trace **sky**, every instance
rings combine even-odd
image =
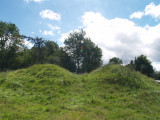
[[[0,21],[15,23],[19,29],[21,34],[28,36],[35,37],[41,37],[47,40],[51,40],[57,42],[61,46],[65,45],[63,43],[66,37],[67,38],[69,33],[83,28],[87,32],[86,37],[90,37],[92,41],[102,49],[104,63],[106,63],[113,57],[117,57],[122,58],[125,63],[127,63],[131,60],[135,59],[135,56],[138,56],[142,54],[146,55],[151,61],[153,66],[156,70],[160,70],[160,18],[160,0],[0,0]]]

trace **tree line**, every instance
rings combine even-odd
[[[0,21],[0,71],[13,70],[23,68],[30,66],[34,64],[43,64],[47,63],[54,64],[58,65],[72,72],[77,73],[81,73],[90,72],[95,69],[103,65],[102,58],[102,50],[96,45],[92,42],[90,38],[85,37],[86,34],[84,30],[74,31],[73,32],[69,34],[68,38],[65,39],[64,43],[64,47],[59,47],[59,45],[55,42],[51,40],[46,40],[42,38],[38,37],[35,37],[35,38],[23,35],[20,34],[19,30],[15,24],[6,22]],[[160,72],[158,72],[154,70],[150,60],[144,55],[140,55],[125,66],[140,72],[150,77],[152,77],[156,79],[160,79]],[[123,60],[116,57],[115,57],[109,60],[109,64],[123,64]],[[26,46],[25,41],[27,41],[33,44],[33,47],[29,48]]]
[[[70,33],[68,38],[64,41],[65,46],[63,47],[59,47],[57,43],[51,40],[46,40],[42,38],[36,37],[35,38],[23,35],[20,35],[19,30],[16,25],[12,23],[8,23],[1,21],[0,22],[0,71],[11,70],[13,70],[30,66],[34,64],[43,64],[45,63],[56,64],[62,67],[67,69],[72,72],[79,73],[89,72],[101,66],[102,62],[101,57],[102,57],[102,53],[101,49],[92,42],[90,38],[85,37],[86,34],[85,31],[81,30]],[[33,44],[33,48],[28,48],[25,43],[25,41],[28,41]]]
[[[160,80],[160,72],[157,71],[153,69],[153,67],[150,60],[146,57],[148,56],[146,56],[142,54],[143,55],[141,55],[137,57],[135,57],[135,60],[131,60],[130,63],[125,65],[127,67],[133,70],[139,71],[141,73],[149,77],[151,77],[158,80],[159,78]],[[109,64],[123,64],[123,63],[122,59],[118,58],[119,57],[115,57],[109,60]]]

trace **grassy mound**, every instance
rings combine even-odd
[[[18,89],[25,89],[29,91],[34,89],[36,90],[44,89],[44,87],[48,88],[49,87],[54,87],[54,88],[58,86],[66,86],[70,84],[75,81],[77,77],[73,74],[66,70],[58,66],[54,65],[44,64],[46,65],[35,65],[27,69],[23,69],[11,72],[5,73],[1,73],[0,83],[4,83],[2,85],[6,87],[6,88],[10,88],[15,90]],[[44,90],[42,90],[43,93]]]
[[[94,71],[89,74],[77,75],[70,72],[60,67],[55,65],[46,64],[44,65],[35,65],[26,69],[17,70],[4,73],[0,73],[0,119],[7,120],[19,120],[26,120],[30,119],[37,120],[41,120],[45,119],[50,120],[56,119],[57,120],[82,120],[86,120],[90,119],[97,120],[107,119],[112,120],[121,120],[125,119],[129,120],[156,119],[160,119],[160,107],[159,109],[160,101],[160,85],[154,81],[154,80],[134,71],[132,71],[127,68],[121,66],[115,65],[108,65],[100,68]]]
[[[130,69],[129,68],[118,65],[106,65],[96,70],[89,74],[89,79],[93,80],[97,80],[103,82],[101,83],[110,84],[117,84],[123,86],[129,87],[135,89],[140,89],[138,88],[145,89],[154,89],[159,88],[159,84],[154,81],[153,79],[149,78],[146,76],[142,75],[142,74]]]

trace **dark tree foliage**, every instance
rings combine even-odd
[[[151,66],[151,61],[148,59],[147,58],[145,55],[141,55],[137,57],[135,57],[135,60],[131,60],[130,64],[126,65],[126,67],[129,67],[131,69],[141,72],[141,73],[150,77],[152,77],[156,79],[159,79],[159,75],[160,75],[157,71],[154,71],[152,64]]]
[[[135,65],[133,60],[131,60],[129,64],[126,65],[126,67],[131,68],[129,69],[135,70]]]
[[[20,68],[25,68],[34,64],[34,59],[31,54],[31,50],[27,48],[24,48],[23,51],[22,51],[18,53],[16,54],[18,54],[16,58],[16,60],[14,64],[16,65],[15,68],[15,69]]]
[[[68,38],[66,39],[65,40],[65,45],[64,49],[68,55],[73,61],[76,68],[74,72],[79,73],[90,72],[90,71],[95,69],[100,66],[101,66],[102,62],[101,60],[102,54],[102,52],[100,48],[93,43],[90,39],[91,38],[85,38],[85,31],[81,30],[77,31],[79,32],[74,32],[70,33]],[[81,49],[82,48],[84,49]]]
[[[53,41],[45,40],[43,38],[35,37],[35,38],[22,35],[19,34],[19,30],[16,26],[15,24],[3,22],[0,21],[0,71],[6,70],[17,69],[26,67],[30,66],[34,64],[39,64],[48,63],[60,65],[60,66],[65,68],[72,72],[80,73],[89,72],[93,70],[102,65],[101,56],[102,58],[102,53],[101,49],[92,42],[90,38],[85,38],[85,34],[86,34],[83,30],[77,31],[79,32],[74,32],[69,35],[68,39],[65,40],[65,47],[63,48],[59,48],[58,44]],[[33,48],[28,48],[25,43],[25,41],[28,41],[33,44]]]
[[[70,56],[74,61],[75,66],[76,64],[76,71],[73,71],[79,73],[80,73],[82,61],[83,58],[82,58],[80,50],[81,45],[81,41],[85,39],[84,38],[85,33],[82,29],[81,31],[77,32],[70,33],[68,38],[66,39],[65,40],[65,46],[64,50],[67,52],[68,56]]]
[[[34,46],[32,48],[33,52],[34,50],[33,55],[35,59],[35,62],[38,63],[43,63],[44,55],[43,56],[44,52],[43,54],[43,48],[45,45],[45,40],[42,38],[37,37],[35,38],[28,37],[28,41],[29,39],[33,44]]]
[[[109,64],[123,64],[123,63],[122,59],[116,58],[118,57],[113,57],[113,58],[109,60]]]
[[[44,59],[45,57],[44,61],[45,59],[44,63],[48,63],[60,65],[60,50],[58,44],[53,41],[49,41],[49,40],[45,42],[45,46],[43,47],[44,53]]]
[[[16,25],[12,23],[8,23],[0,21],[0,70],[11,69],[15,69],[16,67],[16,63],[15,65],[16,58],[19,52],[21,52],[21,51],[23,47],[23,40],[19,37],[20,36],[19,31],[19,30],[16,26]]]
[[[57,44],[58,43],[56,43],[52,41],[47,41],[42,38],[36,37],[35,38],[29,37],[22,35],[19,34],[19,30],[16,26],[15,24],[9,23],[4,22],[0,21],[0,68],[1,72],[3,70],[16,69],[30,66],[34,64],[41,63],[47,63],[58,64],[59,66],[60,62],[59,48]],[[25,48],[25,44],[24,40],[30,41],[33,45],[34,46],[30,49],[26,47]]]
[[[156,71],[155,70],[154,75],[155,80],[160,80],[160,72]]]
[[[44,49],[45,51],[45,56],[49,56],[54,54],[52,53],[56,53],[56,52],[59,48],[58,44],[53,41],[51,41],[47,40],[45,43]]]
[[[64,48],[60,48],[60,55],[59,53],[60,57],[60,66],[67,69],[72,72],[75,72],[76,70],[76,66],[73,59],[62,49]]]
[[[101,61],[102,53],[102,52],[100,48],[93,43],[90,39],[91,38],[86,38],[84,42],[83,48],[84,48],[82,55],[81,55],[83,60],[82,61],[82,68],[81,72],[83,73],[85,72],[89,72],[101,66],[102,64],[102,59]]]
[[[150,77],[153,77],[154,75],[154,70],[152,64],[151,66],[151,61],[148,59],[147,58],[145,55],[142,55],[138,56],[135,60],[135,67],[137,71],[141,72],[141,73],[146,75]]]

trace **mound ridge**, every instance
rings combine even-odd
[[[35,65],[31,67],[24,69],[22,69],[15,71],[5,73],[1,73],[0,76],[1,76],[0,79],[1,86],[7,89],[17,90],[21,90],[25,92],[37,92],[46,93],[47,90],[49,92],[47,93],[52,93],[54,90],[54,92],[62,90],[61,89],[61,87],[65,87],[73,83],[77,80],[77,75],[74,74],[56,65],[46,64],[42,65]]]
[[[113,120],[126,119],[130,120],[155,119],[160,119],[160,108],[157,106],[160,106],[160,85],[154,81],[154,80],[134,71],[122,66],[116,65],[107,65],[97,69],[90,73],[86,74],[78,75],[70,72],[56,65],[46,64],[42,65],[35,65],[31,67],[14,71],[6,72],[5,73],[1,72],[0,75],[0,119],[6,120],[10,119],[19,120],[25,119],[24,120],[32,119],[45,120],[43,119],[52,120],[54,119],[59,120],[85,120],[83,119],[92,120],[99,120],[106,119]]]
[[[123,66],[119,65],[107,65],[105,66],[104,66],[96,70],[89,74],[89,77],[93,80],[95,79],[100,81],[104,83],[113,84],[117,84],[122,86],[126,86],[132,88],[139,89],[137,88],[147,89],[151,88],[152,89],[155,87],[159,87],[159,84],[152,79],[153,78],[148,78],[148,77],[140,73]]]
[[[46,78],[44,77],[50,78],[67,77],[67,76],[71,77],[71,76],[73,77],[74,76],[73,73],[69,72],[69,71],[62,68],[60,66],[48,64],[45,64],[41,65],[35,65],[26,69],[24,69],[16,71],[18,75],[19,73],[22,74],[33,76],[39,78]]]
[[[9,78],[7,81],[23,82],[23,84],[29,82],[33,83],[35,82],[42,83],[46,83],[51,84],[60,82],[65,84],[74,82],[78,80],[80,78],[84,78],[88,81],[95,82],[93,81],[98,81],[107,84],[117,84],[119,85],[137,89],[140,88],[144,89],[151,88],[159,87],[159,84],[154,81],[154,80],[143,75],[142,74],[125,67],[118,65],[107,65],[100,68],[88,74],[79,75],[72,73],[67,70],[56,65],[46,64],[42,64],[44,65],[35,65],[26,69],[22,69],[4,74],[1,74],[1,81],[3,82],[5,81],[5,77],[8,76],[7,78]],[[17,85],[15,83],[15,87],[16,86],[18,87],[18,83]]]

